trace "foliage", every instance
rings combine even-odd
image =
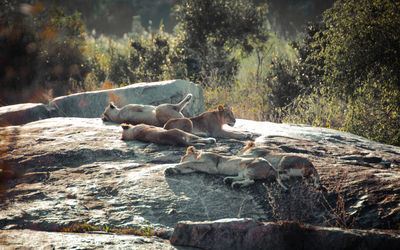
[[[291,180],[291,182],[288,190],[284,190],[275,183],[270,184],[265,186],[267,193],[268,204],[270,205],[273,216],[276,220],[291,220],[303,223],[310,223],[314,220],[316,220],[321,209],[319,205],[321,196],[323,196],[321,191],[316,188],[311,184],[308,184],[306,180]]]
[[[57,95],[64,93],[72,87],[72,82],[81,82],[87,70],[86,62],[81,53],[84,42],[85,30],[83,23],[78,13],[68,16],[64,15],[62,10],[54,8],[46,9],[40,2],[34,5],[21,5],[21,11],[16,11],[14,5],[10,4],[9,8],[3,9],[1,15],[0,29],[2,30],[0,37],[1,64],[0,71],[0,84],[3,91],[0,98],[2,104],[13,104],[15,100],[24,101],[46,101],[45,92],[51,90]],[[37,93],[36,99],[32,96],[32,92]]]
[[[368,1],[340,0],[325,12],[321,20],[309,24],[300,40],[289,43],[269,32],[269,24],[266,20],[267,6],[254,4],[264,1],[238,0],[233,1],[211,0],[179,0],[174,11],[179,23],[172,34],[165,32],[162,24],[156,29],[142,26],[144,16],[133,16],[133,33],[127,33],[120,39],[87,33],[81,15],[53,7],[45,1],[28,1],[29,4],[20,5],[17,1],[9,0],[1,3],[0,18],[0,106],[22,102],[44,102],[52,97],[75,92],[122,86],[134,83],[180,78],[203,84],[207,108],[213,108],[221,103],[233,106],[236,115],[241,118],[287,122],[303,123],[334,128],[358,134],[381,142],[400,145],[400,70],[400,40],[400,2],[387,0]],[[100,1],[99,6],[106,6],[111,3]]]
[[[239,63],[237,59],[231,56],[234,48],[239,48],[245,52],[251,52],[257,42],[266,40],[267,36],[264,28],[265,20],[266,6],[256,7],[251,1],[243,0],[226,1],[218,0],[180,0],[176,11],[180,25],[179,29],[183,36],[182,46],[189,77],[193,77],[193,80],[202,82],[206,86],[210,85],[214,80],[219,81],[218,85],[227,84],[235,75]],[[213,69],[218,69],[217,73]]]
[[[304,42],[305,54],[299,53],[303,58],[300,64],[311,81],[309,90],[296,100],[285,110],[286,114],[283,120],[289,122],[299,122],[342,129],[375,140],[400,146],[399,136],[400,130],[399,118],[400,100],[399,96],[400,90],[400,56],[400,26],[399,3],[387,0],[371,1],[362,1],[344,0],[335,2],[333,7],[324,13],[322,24],[312,37]]]
[[[399,70],[400,62],[400,34],[399,36],[400,27],[399,4],[389,0],[367,1],[342,0],[336,2],[333,7],[324,14],[324,21],[326,24],[326,29],[322,31],[323,36],[315,42],[315,46],[325,45],[323,53],[324,59],[324,66],[325,71],[324,80],[331,88],[338,88],[342,91],[333,91],[337,94],[344,94],[346,98],[352,98],[357,96],[357,88],[365,84],[369,77],[380,78],[384,75],[387,82],[380,84],[389,85],[393,84],[400,88],[399,80],[400,74]],[[315,52],[313,56],[318,57]]]
[[[96,58],[99,63],[98,72],[94,75],[100,75],[101,81],[110,81],[116,86],[122,86],[139,82],[149,82],[176,78],[184,75],[184,67],[179,55],[179,50],[175,49],[176,39],[162,30],[162,26],[158,31],[151,33],[145,32],[140,35],[134,35],[118,40],[114,40],[104,37],[96,38],[92,38],[93,43],[90,50],[86,54],[90,57]],[[101,58],[97,57],[101,54]]]
[[[359,212],[350,212],[346,211],[346,206],[348,206],[345,201],[345,194],[343,188],[343,182],[348,178],[347,173],[341,172],[334,170],[334,174],[332,176],[336,176],[336,181],[332,187],[328,190],[326,194],[322,195],[321,203],[324,208],[325,212],[324,219],[327,224],[332,227],[338,227],[347,229],[351,228],[355,228],[356,222]],[[328,199],[332,196],[336,196],[332,199]]]
[[[58,231],[63,232],[83,233],[97,231],[102,231],[108,233],[114,233],[126,235],[148,236],[157,236],[163,238],[167,238],[167,232],[163,230],[154,230],[152,229],[148,226],[142,227],[138,229],[134,228],[127,228],[123,229],[111,228],[107,225],[101,226],[94,226],[89,224],[85,221],[82,223],[75,223],[69,226],[59,228]]]

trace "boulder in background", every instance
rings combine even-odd
[[[170,80],[151,83],[139,83],[120,88],[96,91],[84,92],[55,98],[47,105],[39,103],[29,103],[0,107],[0,126],[22,125],[30,122],[53,117],[68,117],[97,118],[101,117],[109,102],[114,102],[119,108],[128,104],[138,104],[157,105],[165,103],[179,103],[187,94],[191,93],[193,97],[191,101],[182,112],[187,117],[196,116],[205,111],[203,92],[202,88],[193,83],[182,80]]]

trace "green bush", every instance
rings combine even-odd
[[[239,48],[245,52],[251,52],[254,47],[252,43],[258,40],[266,40],[266,36],[264,27],[266,16],[266,6],[257,7],[253,2],[246,0],[223,1],[221,0],[179,0],[176,10],[176,15],[180,23],[178,28],[181,33],[182,38],[180,46],[183,50],[184,61],[187,66],[187,77],[206,86],[226,85],[232,82],[236,74],[239,62],[238,59],[232,56],[234,48]]]
[[[299,56],[300,76],[305,75],[310,87],[290,104],[287,108],[280,110],[284,121],[289,122],[298,122],[335,128],[351,132],[380,142],[399,145],[400,121],[400,70],[400,36],[400,15],[398,15],[399,3],[387,0],[369,1],[340,0],[336,2],[333,7],[324,13],[322,24],[305,39],[303,44],[299,46]]]
[[[46,101],[52,94],[61,95],[75,87],[80,89],[84,89],[83,80],[88,71],[87,62],[81,53],[84,45],[86,32],[80,14],[76,13],[69,16],[65,15],[62,10],[55,8],[46,9],[40,2],[34,5],[22,5],[22,13],[16,10],[16,3],[1,11],[1,29],[5,31],[0,36],[0,43],[1,55],[3,64],[0,71],[0,83],[2,90],[0,97],[2,104],[12,104],[20,102],[37,101]]]

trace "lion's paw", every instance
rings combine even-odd
[[[207,143],[212,144],[216,144],[216,139],[211,137],[207,138],[204,139],[207,140]]]
[[[237,189],[241,188],[242,186],[243,185],[239,182],[233,182],[231,185],[232,188]]]
[[[164,174],[165,176],[169,176],[173,175],[177,173],[176,169],[172,168],[168,168],[164,170]]]
[[[225,184],[231,184],[233,181],[233,177],[225,177],[223,181],[224,181]]]
[[[247,139],[251,139],[252,140],[262,135],[258,133],[254,133],[250,132],[248,133],[247,134]]]

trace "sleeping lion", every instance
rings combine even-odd
[[[137,140],[141,141],[154,143],[159,144],[174,145],[183,146],[195,145],[212,144],[217,141],[213,138],[202,138],[192,134],[185,132],[181,130],[177,129],[166,130],[162,128],[150,125],[144,124],[133,125],[129,124],[122,124],[123,131],[122,132],[122,140]]]
[[[180,163],[174,167],[168,168],[164,171],[165,175],[182,174],[196,172],[203,172],[211,174],[218,174],[229,176],[223,179],[226,184],[231,182],[232,187],[245,186],[253,184],[254,180],[267,179],[273,176],[284,190],[289,189],[282,181],[292,177],[307,177],[314,176],[314,185],[319,188],[319,175],[312,163],[307,159],[302,157],[291,155],[277,155],[269,154],[262,149],[255,147],[254,143],[250,142],[238,156],[224,156],[219,154],[208,152],[199,152],[193,147],[188,147],[186,153],[181,159]]]
[[[108,106],[105,110],[102,117],[103,121],[109,121],[119,123],[141,124],[142,123],[162,127],[169,119],[174,118],[183,118],[184,116],[181,112],[190,101],[192,98],[192,94],[188,94],[182,101],[177,104],[161,104],[157,106],[150,105],[136,104],[129,104],[119,109],[114,103],[110,102]]]
[[[309,159],[302,157],[294,155],[286,154],[271,154],[267,148],[261,147],[257,147],[254,142],[248,142],[244,148],[238,153],[239,156],[244,157],[261,157],[271,163],[274,168],[278,170],[277,177],[277,181],[280,182],[281,186],[287,189],[287,188],[282,182],[282,180],[286,180],[292,177],[314,177],[314,186],[319,187],[320,176],[312,163]]]
[[[235,156],[225,156],[215,153],[198,151],[192,146],[188,147],[185,155],[181,159],[180,163],[174,167],[165,169],[164,174],[168,176],[176,174],[183,174],[195,172],[202,172],[210,174],[215,174],[231,176],[224,179],[225,182],[232,181],[231,186],[234,187],[247,186],[253,184],[255,180],[266,179],[276,175],[276,170],[272,167],[270,163],[262,158],[239,157]]]

